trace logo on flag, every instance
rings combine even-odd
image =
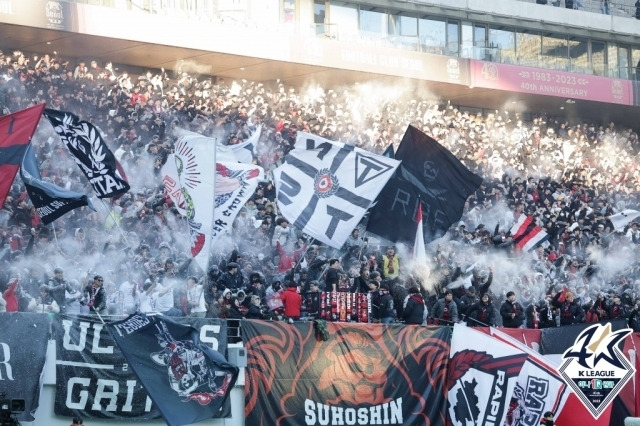
[[[358,148],[330,141],[311,134],[298,132],[295,147],[285,158],[285,163],[274,171],[278,206],[283,215],[297,228],[328,245],[337,248],[342,246],[351,232],[358,224],[371,204],[399,165],[399,161],[368,153]]]
[[[449,415],[452,424],[458,426],[475,425],[482,426],[491,425],[495,426],[502,425],[505,420],[517,379],[523,365],[527,358],[526,354],[504,343],[498,342],[485,334],[456,323],[453,333],[448,378],[448,393]]]
[[[107,146],[102,137],[98,128],[88,122],[79,119],[79,117],[71,113],[54,110],[46,109],[45,115],[77,164],[89,181],[99,198],[109,198],[129,191],[129,185],[117,169],[117,162],[113,154]]]
[[[559,370],[566,383],[570,386],[586,408],[590,411],[596,420],[630,379],[634,376],[635,370],[633,366],[620,351],[618,344],[627,336],[632,333],[632,329],[627,328],[612,332],[610,323],[605,324],[596,324],[584,330],[577,338],[573,346],[566,350],[563,355],[564,362]]]
[[[189,340],[176,340],[167,329],[166,324],[161,322],[156,325],[158,332],[155,336],[162,350],[151,354],[151,358],[156,364],[166,367],[171,388],[186,402],[192,400],[197,402],[201,405],[206,405],[216,398],[224,396],[228,393],[233,374],[222,372],[218,375],[225,377],[219,387],[215,381],[217,372],[211,371],[207,363],[207,359],[202,349]]]

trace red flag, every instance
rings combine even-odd
[[[14,180],[27,148],[35,131],[43,112],[45,104],[41,104],[4,116],[0,117],[0,157],[0,206],[3,206]]]

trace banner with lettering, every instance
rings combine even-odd
[[[242,324],[242,333],[247,355],[247,367],[245,371],[245,425],[276,424],[283,426],[350,424],[348,425],[444,425],[447,405],[445,390],[449,350],[450,332],[448,328],[438,329],[397,324],[386,326],[374,324],[326,323],[329,338],[325,341],[312,322],[287,323],[245,320]]]
[[[17,419],[21,421],[30,422],[35,420],[35,413],[38,406],[42,384],[41,380],[46,358],[47,342],[49,338],[50,320],[49,315],[38,313],[0,313],[0,375],[0,399],[25,400],[25,411],[16,414]],[[29,344],[24,343],[28,335]]]
[[[161,413],[149,397],[107,329],[96,317],[55,316],[53,323],[54,337],[56,341],[56,372],[57,380],[54,413],[63,416],[72,417],[140,420],[162,418]],[[199,330],[200,341],[226,356],[227,337],[226,322],[216,319],[184,318],[176,321],[189,324]],[[230,406],[225,409],[224,416],[229,416]]]

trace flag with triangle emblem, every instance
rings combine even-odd
[[[299,229],[326,244],[338,248],[342,246],[351,232],[357,225],[373,201],[397,168],[399,161],[370,153],[355,147],[331,141],[312,134],[298,132],[295,147],[285,158],[285,163],[274,171],[278,207],[284,217]]]

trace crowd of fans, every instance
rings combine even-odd
[[[28,55],[19,51],[0,53],[0,101],[4,115],[43,101],[51,108],[72,112],[97,125],[127,174],[132,190],[123,196],[98,205],[98,211],[77,208],[48,226],[42,226],[18,176],[1,211],[0,310],[77,314],[125,315],[136,311],[225,318],[323,318],[323,292],[333,291],[366,294],[371,306],[367,321],[448,324],[463,320],[469,324],[538,328],[624,318],[640,332],[639,224],[631,222],[623,229],[615,229],[608,217],[626,209],[640,209],[640,169],[637,164],[638,138],[634,130],[611,123],[572,122],[543,114],[529,116],[499,111],[485,113],[417,97],[402,87],[384,88],[364,84],[343,88],[289,88],[278,81],[267,83],[223,80],[189,73],[187,67],[170,71],[157,70],[135,75],[94,60],[72,62],[56,55]],[[319,244],[278,214],[272,172],[293,147],[298,129],[381,154],[390,145],[398,145],[409,123],[436,139],[485,180],[468,200],[460,221],[453,225],[447,235],[429,244],[427,264],[415,264],[404,245],[393,246],[356,228],[340,251]],[[231,233],[216,242],[207,271],[202,270],[188,257],[188,226],[164,191],[158,173],[175,143],[174,128],[191,130],[233,145],[247,139],[259,124],[264,124],[254,161],[265,169],[267,177],[238,215]],[[90,187],[46,120],[41,122],[32,141],[43,178],[60,186],[92,196]],[[522,215],[530,215],[548,232],[550,239],[531,253],[517,253],[508,229]]]

